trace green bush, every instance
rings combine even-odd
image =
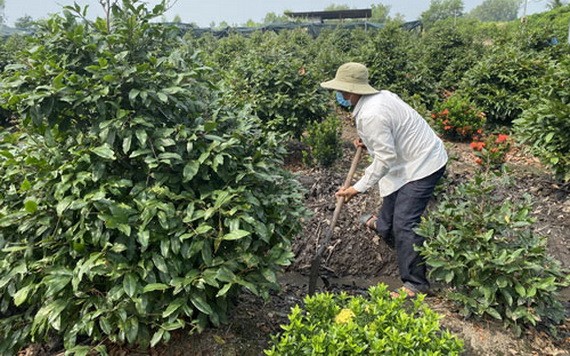
[[[461,140],[459,141],[470,140],[476,134],[481,134],[484,125],[486,120],[484,113],[478,110],[472,102],[466,97],[461,95],[456,92],[452,94],[444,100],[435,104],[431,122],[435,126],[435,130],[446,138],[452,140]]]
[[[311,165],[316,161],[320,166],[328,167],[332,165],[336,160],[342,156],[341,133],[341,120],[336,116],[332,115],[328,117],[323,122],[310,124],[306,134],[303,138],[303,142],[307,144],[311,149],[305,157],[306,163]]]
[[[2,72],[6,66],[12,64],[15,59],[15,54],[22,48],[26,45],[26,37],[19,35],[13,35],[7,38],[0,38],[0,72]],[[0,127],[6,127],[11,126],[14,118],[14,114],[9,110],[0,107]]]
[[[230,102],[238,106],[248,102],[267,130],[271,130],[291,135],[295,138],[300,138],[309,123],[316,121],[320,121],[328,115],[329,109],[327,105],[329,94],[319,88],[318,71],[294,52],[289,51],[286,45],[282,43],[281,38],[272,33],[258,33],[249,39],[247,49],[240,54],[239,60],[233,59],[223,79],[223,88]]]
[[[570,21],[570,5],[560,6],[549,11],[533,14],[527,17],[527,21],[523,22],[517,21],[506,23],[506,30],[508,34],[504,39],[509,43],[514,43],[524,50],[543,51],[545,50],[549,52],[553,50],[555,54],[561,46],[568,43],[568,25]],[[560,45],[553,45],[552,41],[555,37],[558,41]]]
[[[429,67],[422,57],[422,53],[415,49],[420,45],[419,38],[413,33],[402,28],[399,23],[392,23],[376,33],[370,35],[367,40],[362,42],[360,49],[354,56],[355,60],[368,66],[371,85],[378,89],[388,89],[403,97],[411,97],[417,94],[422,99],[422,103],[430,109],[437,97],[436,92],[436,82]]]
[[[324,29],[314,41],[310,51],[314,53],[313,61],[315,69],[319,71],[320,75],[319,82],[329,80],[334,77],[339,66],[350,61],[354,61],[353,53],[359,49],[362,43],[357,41],[354,37],[355,33],[347,29],[337,28],[339,29],[331,30]]]
[[[430,70],[433,77],[438,79],[438,86],[440,91],[456,89],[464,73],[478,61],[483,50],[481,44],[475,41],[476,35],[474,30],[479,26],[478,22],[466,19],[460,18],[458,19],[448,19],[436,22],[429,30],[425,32],[421,38],[416,50],[421,53],[422,60]]]
[[[459,86],[459,91],[485,113],[487,120],[487,125],[495,126],[510,125],[514,119],[518,118],[523,111],[527,107],[531,92],[534,88],[540,85],[541,78],[545,73],[548,61],[545,56],[535,52],[522,50],[512,45],[496,46],[472,68],[466,72],[464,77]]]
[[[472,142],[471,142],[470,146],[473,150],[472,152],[475,157],[475,162],[480,165],[481,169],[487,172],[497,171],[501,172],[504,167],[503,166],[506,156],[510,149],[512,144],[512,140],[507,134],[489,134],[487,135],[482,135]]]
[[[450,298],[463,306],[462,313],[466,315],[489,316],[502,321],[520,335],[522,328],[540,323],[552,327],[565,319],[565,309],[557,298],[557,290],[570,284],[570,276],[562,270],[559,262],[550,257],[546,248],[547,238],[534,234],[531,227],[533,220],[530,216],[531,207],[527,199],[521,202],[504,194],[509,187],[505,185],[506,176],[499,178],[493,176],[477,175],[471,180],[456,187],[454,191],[447,195],[420,225],[417,232],[427,240],[420,250],[430,268],[430,278],[448,284],[451,288]]]
[[[514,126],[517,136],[522,142],[530,145],[535,153],[541,158],[543,162],[552,167],[556,176],[565,181],[570,181],[570,124],[570,60],[566,59],[550,68],[542,84],[536,91],[529,109],[522,114],[521,118],[514,121]]]
[[[410,355],[459,355],[463,348],[463,342],[446,330],[441,330],[439,323],[440,316],[423,302],[424,296],[420,295],[411,303],[406,303],[405,294],[392,299],[385,283],[369,288],[369,296],[348,296],[345,292],[338,295],[327,293],[319,293],[304,298],[304,311],[298,305],[294,307],[289,315],[289,323],[282,326],[283,332],[279,335],[273,337],[270,348],[264,351],[266,355],[346,355],[369,354]]]
[[[150,22],[164,11],[164,2],[149,11],[138,1],[125,0],[114,8],[110,29],[102,18],[92,23],[77,21],[78,8],[47,20],[18,64],[11,67],[2,79],[2,104],[19,114],[21,131],[10,134],[3,132],[0,147],[0,350],[0,354],[14,354],[26,343],[45,341],[57,335],[70,353],[86,354],[90,346],[80,344],[111,342],[147,346],[169,341],[173,329],[201,330],[209,323],[216,325],[224,321],[233,297],[242,287],[264,297],[277,284],[275,272],[292,260],[291,239],[301,229],[300,220],[305,214],[300,187],[291,174],[281,169],[285,145],[277,135],[264,133],[245,110],[230,111],[214,99],[217,93],[206,77],[208,72],[195,53],[181,45],[177,30]]]

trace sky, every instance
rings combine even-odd
[[[173,20],[175,16],[179,16],[184,23],[194,23],[201,27],[209,27],[212,23],[218,24],[224,21],[231,25],[239,25],[244,24],[250,19],[256,22],[262,22],[266,14],[272,12],[280,16],[286,9],[294,12],[321,11],[331,4],[344,5],[359,9],[369,8],[371,4],[382,4],[390,6],[390,16],[394,16],[398,13],[404,15],[405,21],[412,21],[418,19],[421,14],[429,8],[430,0],[323,0],[184,0],[178,0],[164,16],[167,21]],[[47,17],[49,14],[62,12],[62,6],[74,4],[73,0],[5,0],[4,16],[8,26],[12,26],[17,19],[26,16],[30,16],[35,20]],[[75,0],[76,3],[82,6],[89,4],[88,17],[94,18],[103,14],[99,0]],[[545,11],[548,0],[523,0],[527,5],[527,14]],[[484,0],[463,0],[466,12],[481,4]],[[156,4],[158,0],[144,0],[151,5]],[[524,5],[519,13],[522,14]]]

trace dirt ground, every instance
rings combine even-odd
[[[308,168],[291,164],[306,190],[306,205],[314,214],[294,242],[295,261],[280,277],[281,290],[274,292],[269,300],[265,301],[246,292],[241,294],[228,324],[216,329],[208,329],[203,334],[190,336],[182,332],[176,333],[169,345],[143,351],[112,347],[112,355],[262,355],[271,337],[280,331],[280,325],[287,323],[287,316],[293,306],[301,304],[308,291],[308,273],[318,244],[324,237],[335,207],[334,193],[345,180],[354,152],[351,142],[355,136],[354,129],[346,125],[343,136],[343,158],[330,169]],[[358,219],[364,213],[377,211],[380,202],[379,193],[375,190],[358,196],[343,208],[332,239],[323,255],[318,290],[364,293],[368,286],[383,282],[394,288],[399,286],[395,254],[375,234],[359,226]],[[465,319],[458,314],[456,307],[437,293],[426,298],[428,305],[443,316],[441,324],[465,341],[465,355],[570,355],[570,313],[559,329],[559,338],[554,338],[540,330],[527,331],[520,339],[494,321]],[[535,230],[549,238],[549,252],[570,269],[570,186],[556,183],[536,159],[516,149],[507,160],[516,184],[510,194],[531,193],[534,202]],[[446,179],[451,185],[468,178],[476,168],[468,144],[446,143],[450,157]],[[559,295],[570,312],[570,290],[563,290]],[[359,177],[366,166],[366,159],[362,159],[354,178]]]

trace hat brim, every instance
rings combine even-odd
[[[356,94],[361,95],[368,95],[380,92],[368,84],[360,84],[350,83],[333,79],[334,80],[327,81],[320,84],[320,86],[326,89],[335,90]]]

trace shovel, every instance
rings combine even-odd
[[[332,220],[330,224],[324,239],[317,250],[311,266],[309,278],[308,292],[310,296],[315,292],[322,254],[324,250],[329,244],[333,234],[333,232],[341,210],[345,200],[344,197],[340,197],[337,201]],[[358,146],[350,168],[343,186],[345,189],[349,187],[353,176],[356,170],[362,151],[362,147]]]

